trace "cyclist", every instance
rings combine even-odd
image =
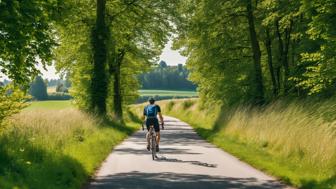
[[[160,130],[159,121],[157,117],[158,114],[161,124],[163,130],[164,128],[164,124],[163,117],[161,113],[161,109],[159,105],[155,104],[155,99],[151,97],[148,101],[149,101],[149,103],[144,109],[143,116],[144,116],[147,129],[149,131],[151,125],[153,125],[156,133],[157,138],[156,139],[157,142],[156,151],[159,152],[160,134]],[[150,142],[149,133],[148,131],[146,135],[147,143],[147,149],[149,152],[150,148]]]

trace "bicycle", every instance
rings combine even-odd
[[[156,141],[157,135],[156,137],[156,132],[154,132],[154,127],[155,126],[151,125],[148,132],[149,134],[149,140],[150,150],[152,154],[152,159],[155,160],[157,158],[156,151],[157,142]],[[142,124],[142,130],[144,130],[144,124]],[[162,129],[164,129],[163,123],[161,126],[162,126]]]

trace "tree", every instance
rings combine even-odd
[[[58,70],[69,71],[72,84],[72,93],[77,104],[82,108],[89,111],[95,109],[103,115],[106,113],[114,114],[117,119],[122,119],[122,111],[123,105],[127,104],[130,100],[137,97],[137,90],[133,90],[139,86],[136,79],[136,75],[147,69],[155,62],[168,38],[169,33],[174,28],[170,26],[174,17],[174,6],[177,1],[173,0],[167,1],[158,1],[150,0],[140,1],[136,0],[128,1],[105,1],[97,1],[96,7],[92,7],[92,4],[88,1],[67,1],[64,15],[70,14],[59,25],[60,40],[61,46],[57,51],[58,57],[57,64]],[[91,10],[97,10],[96,14]]]
[[[159,62],[159,67],[162,68],[167,68],[167,63],[166,62],[162,60],[162,61]]]
[[[97,0],[96,3],[97,6],[96,11],[96,23],[92,31],[92,38],[93,60],[93,69],[91,86],[92,108],[101,114],[106,114],[106,107],[107,89],[108,83],[106,74],[107,54],[108,49],[107,48],[107,44],[109,35],[108,28],[105,23],[106,11],[106,0]]]
[[[41,76],[37,76],[33,82],[32,82],[30,86],[29,93],[32,95],[34,99],[39,100],[47,100],[48,97],[46,84],[45,83]]]
[[[264,90],[262,74],[261,63],[261,52],[257,35],[255,27],[255,18],[253,9],[252,4],[252,0],[247,0],[246,7],[247,17],[248,21],[248,25],[250,36],[251,45],[253,54],[254,70],[255,74],[254,72],[255,92],[254,90],[255,97],[255,101],[258,105],[264,103]]]
[[[177,65],[179,66],[168,66],[164,69],[162,69],[160,65],[157,66],[153,68],[150,72],[144,73],[138,76],[140,82],[142,87],[142,89],[155,89],[176,90],[196,90],[196,86],[190,81],[188,79],[189,71],[181,64]]]
[[[301,53],[302,58],[301,61],[301,70],[304,70],[302,75],[294,76],[292,80],[297,81],[297,86],[309,91],[309,94],[319,94],[327,92],[332,94],[335,92],[336,70],[336,55],[335,51],[336,47],[336,19],[335,21],[336,12],[334,8],[336,5],[336,1],[328,0],[324,1],[320,0],[310,1],[306,0],[302,0],[301,10],[304,12],[305,19],[309,20],[307,24],[306,33],[308,34],[307,38],[311,41],[306,51]]]
[[[52,23],[56,16],[53,10],[57,10],[56,2],[51,0],[33,0],[29,1],[9,0],[1,0],[0,4],[0,63],[1,73],[6,75],[16,83],[25,84],[29,84],[32,78],[38,74],[39,72],[36,66],[39,62],[44,66],[50,63],[52,58],[52,50],[56,44],[54,31],[52,27]]]
[[[228,104],[246,101],[258,103],[263,101],[263,78],[261,74],[262,66],[260,57],[261,49],[258,49],[259,43],[257,36],[259,22],[255,21],[256,8],[250,7],[248,1],[239,1],[233,0],[220,2],[213,0],[190,0],[181,5],[181,20],[177,24],[179,35],[173,46],[183,49],[182,53],[188,57],[187,66],[191,70],[190,79],[198,85],[198,90],[202,99],[207,99],[207,102],[218,102]]]

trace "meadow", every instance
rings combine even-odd
[[[89,114],[85,113],[73,108],[70,101],[44,101],[42,102],[34,102],[20,113],[10,118],[8,126],[1,129],[0,136],[0,188],[9,189],[47,188],[50,189],[74,189],[81,188],[88,180],[92,176],[96,169],[111,151],[113,147],[138,128],[138,124],[133,123],[126,115],[127,124],[123,125],[118,123]]]
[[[195,91],[189,91],[171,90],[153,90],[147,89],[145,90],[139,90],[140,97],[141,96],[178,96],[189,97],[193,97],[198,96],[198,93]],[[56,87],[48,87],[47,90],[48,94],[50,94],[56,92]],[[69,90],[71,91],[71,87]]]
[[[59,110],[68,108],[72,108],[71,100],[66,100],[62,101],[61,100],[57,101],[36,101],[30,102],[28,106],[25,110],[31,110],[29,111],[42,109],[51,110]]]
[[[335,99],[320,101],[309,100],[303,101],[278,101],[263,107],[255,108],[248,106],[241,106],[222,108],[217,105],[201,105],[197,99],[185,99],[183,100],[170,100],[157,102],[160,104],[164,114],[176,117],[190,124],[194,127],[198,134],[210,142],[236,156],[242,160],[283,180],[284,181],[300,188],[332,189],[336,189],[336,118]],[[132,106],[133,111],[138,113],[141,112],[143,105]]]
[[[194,97],[198,96],[197,92],[195,91],[185,91],[167,90],[139,90],[140,96],[170,96],[175,97],[173,96],[179,97],[177,96],[190,97]]]

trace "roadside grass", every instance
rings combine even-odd
[[[284,181],[300,188],[329,189],[336,189],[336,104],[335,100],[316,101],[311,100],[303,101],[293,101],[291,102],[279,101],[261,108],[254,108],[247,106],[240,106],[220,109],[219,105],[214,105],[210,107],[202,107],[196,99],[189,100],[160,101],[159,103],[164,114],[176,117],[192,125],[195,129],[203,138],[261,170],[265,171],[270,174]],[[140,113],[144,105],[132,106],[134,112]]]
[[[26,110],[12,117],[10,125],[0,131],[0,188],[9,189],[30,189],[34,188],[63,189],[77,189],[82,187],[111,151],[115,145],[119,143],[126,137],[137,129],[138,124],[132,122],[129,118],[126,126],[104,119],[84,113],[69,106],[63,106],[68,108],[50,108],[51,105],[42,103],[35,109]],[[41,108],[45,104],[45,109]]]

